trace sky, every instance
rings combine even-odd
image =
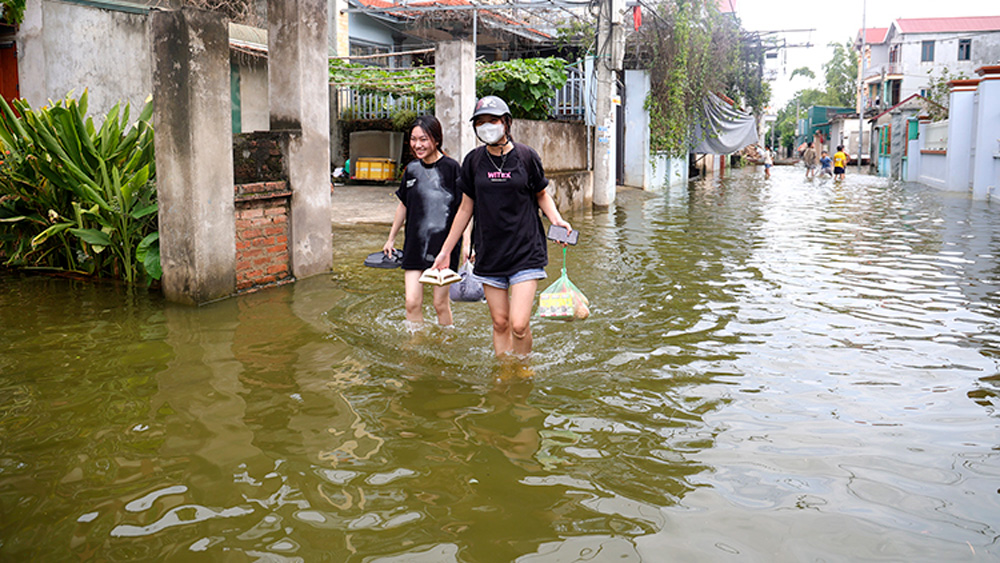
[[[888,27],[895,18],[953,17],[968,16],[1000,15],[1000,2],[992,0],[835,0],[826,2],[813,0],[736,0],[736,9],[744,29],[749,31],[814,30],[779,34],[789,45],[811,43],[812,47],[786,48],[777,59],[768,60],[766,68],[778,70],[776,78],[772,83],[771,109],[778,111],[800,90],[808,88],[820,88],[824,84],[822,66],[832,57],[832,48],[826,46],[832,42],[841,43],[854,38],[862,27],[863,18],[867,28]],[[814,80],[800,76],[790,79],[792,71],[803,66],[810,68],[818,77]]]

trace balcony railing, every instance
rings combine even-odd
[[[884,74],[886,76],[897,75],[902,74],[902,65],[898,62],[893,63],[887,63],[876,65],[873,67],[865,69],[865,74],[864,79],[867,80],[880,77]]]

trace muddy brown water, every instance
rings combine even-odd
[[[484,304],[456,303],[452,330],[429,325],[413,334],[404,327],[401,273],[362,267],[363,256],[381,247],[387,227],[337,228],[333,273],[199,308],[172,306],[157,296],[96,284],[6,272],[0,279],[0,560],[434,561],[985,561],[1000,558],[1000,432],[997,361],[1000,356],[1000,207],[961,196],[851,173],[844,182],[803,180],[800,168],[776,167],[769,182],[753,169],[658,195],[623,192],[612,210],[568,217],[584,236],[568,255],[568,275],[591,298],[591,318],[571,323],[535,320],[534,378],[523,380],[493,359],[488,315]],[[561,256],[553,247],[548,283],[559,275]]]

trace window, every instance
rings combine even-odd
[[[929,40],[927,41],[921,41],[921,62],[930,62],[934,61],[934,40]]]
[[[958,61],[967,61],[971,60],[971,39],[960,39],[958,45]]]
[[[895,63],[899,62],[899,45],[894,45],[890,47],[889,54],[889,63]]]

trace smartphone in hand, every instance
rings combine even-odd
[[[574,230],[568,233],[565,227],[554,225],[550,225],[547,236],[550,239],[557,242],[573,245],[577,244],[580,231]]]

